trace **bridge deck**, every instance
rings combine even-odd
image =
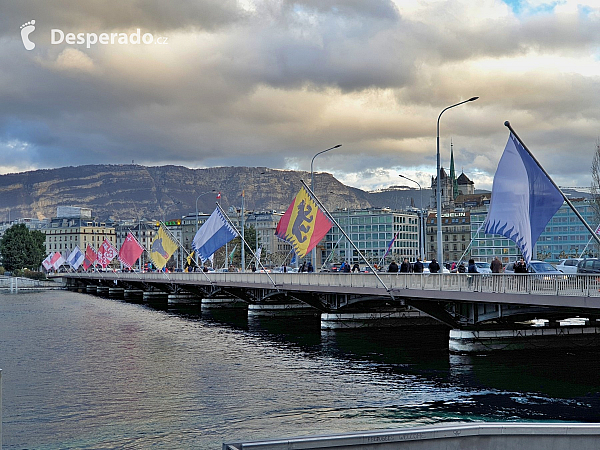
[[[313,292],[337,294],[354,294],[385,297],[393,296],[397,299],[409,299],[510,304],[591,309],[600,309],[600,277],[584,275],[541,276],[537,275],[479,274],[475,275],[457,274],[379,274],[386,287],[372,274],[329,274],[313,273],[307,274],[273,273],[268,275],[263,273],[210,273],[206,276],[202,273],[123,273],[97,272],[93,273],[65,273],[52,275],[68,279],[95,282],[128,282],[132,283],[188,285],[256,289],[266,289],[296,292]]]

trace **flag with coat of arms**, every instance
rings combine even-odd
[[[118,254],[117,250],[106,237],[100,246],[97,252],[97,262],[105,269],[110,263]]]

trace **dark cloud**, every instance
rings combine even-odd
[[[201,1],[172,3],[155,0],[138,2],[78,1],[34,2],[26,0],[3,6],[0,28],[0,167],[27,169],[91,163],[171,163],[191,166],[244,165],[309,169],[310,158],[318,151],[343,142],[340,152],[319,158],[319,168],[362,180],[385,179],[389,171],[435,166],[435,128],[437,116],[444,107],[478,94],[482,99],[445,114],[441,126],[444,161],[449,158],[449,139],[454,138],[457,163],[468,172],[493,174],[507,138],[503,120],[511,120],[541,154],[549,169],[578,185],[585,179],[593,151],[599,114],[596,104],[600,70],[585,72],[549,66],[548,60],[540,60],[540,66],[518,66],[529,58],[588,58],[598,42],[596,15],[523,17],[496,14],[497,3],[481,4],[483,15],[469,2],[437,2],[414,14],[386,1],[284,2],[250,2],[245,10],[236,2]],[[169,46],[56,46],[42,40],[51,27],[100,32],[138,27],[169,36]],[[27,53],[19,39],[18,25],[36,18],[36,50]],[[568,153],[568,163],[560,161]]]

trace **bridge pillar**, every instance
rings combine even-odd
[[[114,298],[123,298],[124,296],[124,290],[123,288],[113,287],[109,287],[108,292],[109,297]]]
[[[97,285],[96,290],[97,295],[109,295],[109,287],[105,286],[98,286]]]
[[[96,294],[97,292],[97,286],[95,285],[90,285],[92,284],[88,285],[87,285],[85,289],[86,293]]]
[[[468,330],[454,329],[450,330],[449,343],[449,351],[456,353],[476,353],[506,350],[512,350],[564,348],[583,347],[581,346],[600,347],[600,327],[592,326],[557,326],[555,327],[534,327],[519,329],[479,330]]]
[[[268,316],[272,317],[279,316],[305,316],[310,315],[315,316],[319,314],[318,310],[309,305],[302,303],[272,304],[268,303],[261,303],[257,304],[250,304],[248,307],[248,316]]]
[[[232,308],[245,308],[249,305],[247,303],[238,298],[202,298],[201,303],[201,308],[204,309]]]
[[[168,304],[197,304],[201,302],[200,298],[194,294],[190,293],[179,293],[175,294],[168,294]]]
[[[364,312],[342,313],[321,313],[321,329],[334,329],[363,328],[368,327],[377,328],[400,327],[405,326],[430,325],[443,326],[443,324],[430,316],[416,309],[409,307],[404,307],[400,308],[392,308],[382,311]]]
[[[127,299],[131,299],[142,298],[143,296],[144,291],[140,289],[124,289],[124,298]]]
[[[143,294],[143,300],[146,301],[155,301],[168,300],[168,295],[166,292],[158,291],[144,291]]]

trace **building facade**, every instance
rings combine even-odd
[[[280,266],[285,263],[289,265],[291,258],[291,245],[275,236],[275,232],[277,225],[283,214],[272,211],[264,211],[260,212],[253,212],[248,215],[245,220],[245,225],[254,227],[256,235],[256,242],[258,242],[261,249],[261,262],[267,266]]]
[[[333,211],[332,215],[365,257],[373,264],[387,264],[392,260],[401,261],[404,257],[414,261],[419,253],[419,221],[416,213],[395,211],[385,208],[383,209],[366,209],[356,210],[346,209]],[[319,268],[325,263],[338,264],[345,261],[351,264],[357,263],[364,264],[358,253],[351,244],[347,241],[338,227],[334,225],[330,230],[317,248],[317,264]],[[394,240],[388,253],[388,248],[393,238]]]
[[[73,249],[77,246],[84,252],[88,245],[97,250],[102,242],[106,239],[113,245],[117,246],[115,228],[109,223],[80,218],[52,218],[49,227],[40,230],[46,234],[46,252],[61,252],[65,257],[69,255]]]
[[[471,214],[469,211],[451,212],[442,214],[442,227],[443,263],[454,261],[458,262],[462,256],[462,260],[470,258],[470,253],[468,247],[471,237]],[[426,258],[429,260],[437,258],[437,213],[430,213],[427,219],[426,228]]]

